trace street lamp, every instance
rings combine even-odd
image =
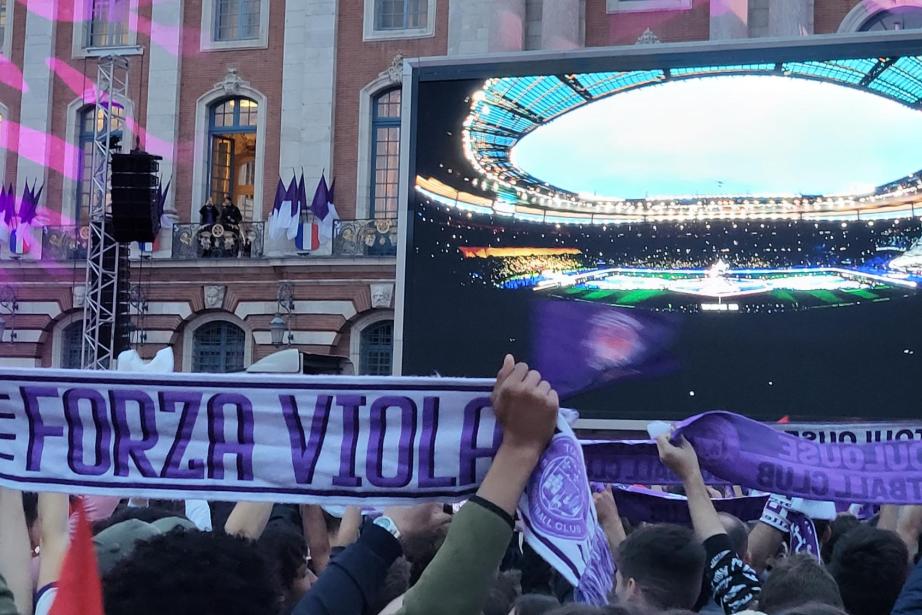
[[[0,287],[0,308],[10,315],[10,342],[15,341],[17,337],[15,331],[15,315],[18,311],[19,307],[15,292],[12,287],[8,286]],[[3,334],[6,329],[6,320],[0,317],[0,342],[3,342]]]
[[[283,282],[279,284],[277,292],[277,311],[275,316],[270,323],[270,329],[272,344],[277,348],[283,345],[292,345],[294,338],[291,328],[291,316],[295,308],[293,283]],[[281,316],[284,311],[285,317]]]
[[[281,347],[283,344],[283,340],[284,334],[287,328],[285,320],[282,319],[281,314],[277,312],[270,323],[270,331],[272,344],[277,348]]]

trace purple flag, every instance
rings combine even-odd
[[[297,195],[298,205],[299,211],[307,211],[309,204],[308,206],[305,184],[305,180],[303,170],[298,183],[297,190]]]
[[[316,189],[311,206],[311,210],[318,220],[325,220],[329,212],[329,192],[323,172],[321,178]]]
[[[533,310],[533,364],[564,398],[586,390],[625,378],[647,375],[669,369],[673,361],[667,354],[676,328],[673,320],[667,316],[651,314],[592,303],[556,300],[536,301]]]
[[[0,215],[5,226],[10,227],[14,213],[13,199],[11,198],[9,189],[5,186],[0,187]]]
[[[697,451],[702,469],[729,483],[766,492],[813,500],[884,504],[922,504],[922,441],[877,442],[864,444],[820,443],[803,439],[778,431],[767,425],[730,412],[711,412],[692,417],[676,425],[675,435],[684,435]],[[583,452],[590,480],[605,483],[669,484],[671,474],[660,464],[655,443],[651,442],[583,443]]]
[[[297,179],[293,174],[293,177],[287,188],[285,193],[284,202],[289,203],[289,217],[293,218],[300,213],[299,205],[297,197],[298,195],[298,188]]]
[[[297,179],[294,175],[286,191],[283,204],[283,211],[281,213],[282,220],[285,221],[284,226],[287,230],[286,235],[288,239],[295,239],[298,231],[298,226],[300,225],[301,209],[300,203],[298,197],[298,186]],[[284,207],[285,202],[289,205],[287,216]]]
[[[282,206],[282,203],[285,199],[286,194],[286,190],[283,182],[281,178],[278,179],[277,187],[273,202],[273,212],[279,212]]]

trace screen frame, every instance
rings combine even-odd
[[[416,176],[416,149],[420,85],[426,82],[539,75],[634,70],[758,62],[804,61],[884,56],[922,55],[922,31],[817,35],[808,37],[738,40],[727,42],[702,42],[604,47],[571,51],[542,51],[455,57],[438,57],[409,59],[404,64],[401,144],[398,225],[398,251],[396,276],[393,374],[403,374],[405,313],[408,253],[412,246],[410,195]],[[630,428],[637,429],[636,421],[594,420],[594,427],[602,428],[601,422],[609,424],[608,428],[616,428],[623,423],[631,423]]]

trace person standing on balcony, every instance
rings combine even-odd
[[[214,204],[211,198],[210,197],[199,211],[200,217],[200,225],[210,227],[217,222],[220,213],[218,209]]]

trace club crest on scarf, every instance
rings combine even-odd
[[[540,531],[559,538],[582,540],[587,536],[586,512],[589,505],[588,481],[584,465],[580,465],[580,452],[576,442],[561,433],[553,438],[532,479],[537,482],[529,490],[529,502],[533,515],[533,522]]]

